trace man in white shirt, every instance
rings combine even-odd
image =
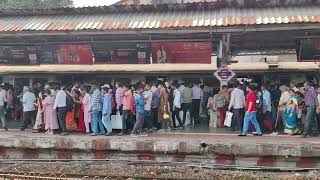
[[[145,127],[150,130],[153,128],[153,123],[151,117],[151,106],[153,93],[152,93],[150,84],[146,84],[145,86],[145,90],[143,94],[144,102],[145,102],[144,107],[144,117]]]
[[[64,92],[64,87],[60,87],[62,88],[57,92],[56,97],[54,104],[53,110],[57,110],[59,124],[62,132],[62,135],[66,135],[66,116],[68,111],[67,108],[67,96],[65,90]]]
[[[195,83],[193,86],[192,91],[192,120],[194,124],[199,124],[200,122],[199,118],[200,108],[201,101],[203,97],[203,92],[201,88],[200,88],[198,84]]]
[[[244,92],[241,88],[242,85],[239,83],[237,83],[237,87],[235,87],[231,93],[231,97],[228,110],[231,111],[232,109],[233,117],[232,128],[234,131],[241,132],[243,117],[243,113],[245,105],[245,97]]]
[[[173,123],[173,127],[176,128],[177,128],[176,123],[176,119],[177,119],[179,123],[180,129],[183,129],[184,126],[182,122],[180,117],[181,105],[181,92],[177,89],[178,85],[178,84],[173,83],[171,86],[171,87],[174,91],[173,97],[174,95],[173,106],[172,119]]]
[[[7,97],[7,95],[6,91],[5,91],[3,86],[1,84],[0,89],[0,116],[2,128],[3,128],[7,131],[8,130],[6,125],[5,112],[5,103],[7,100],[6,95]]]
[[[35,105],[36,101],[36,97],[34,93],[30,92],[30,90],[28,86],[25,86],[23,89],[24,94],[23,95],[22,101],[23,107],[23,121],[20,130],[23,131],[27,128],[28,125],[34,126],[36,118],[36,109]]]

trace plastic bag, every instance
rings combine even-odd
[[[224,120],[224,125],[228,127],[232,127],[231,126],[232,121],[233,113],[228,111],[226,113],[225,122]]]

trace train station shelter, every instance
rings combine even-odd
[[[311,0],[293,1],[283,1],[271,0],[261,1],[219,0],[217,1],[203,2],[133,5],[119,5],[95,7],[44,9],[0,9],[0,74],[3,82],[18,84],[31,84],[39,82],[55,81],[76,82],[82,83],[93,80],[109,83],[120,81],[131,83],[144,79],[151,81],[159,79],[170,80],[180,79],[204,82],[211,87],[218,87],[219,83],[213,75],[220,65],[225,64],[236,72],[236,78],[242,78],[251,77],[260,82],[268,82],[281,83],[291,81],[302,82],[308,79],[318,80],[318,75],[320,55],[320,25],[320,2]]]

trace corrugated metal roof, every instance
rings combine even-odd
[[[316,6],[320,5],[320,0],[183,0],[183,3],[178,3],[178,2],[182,0],[177,0],[177,3],[169,3],[171,1],[163,0],[162,3],[155,4],[151,3],[136,5],[137,4],[120,5],[88,7],[71,7],[55,8],[39,9],[35,8],[31,9],[24,9],[6,8],[0,7],[0,16],[18,16],[41,15],[55,15],[59,14],[63,15],[88,14],[111,13],[124,13],[147,12],[181,11],[188,10],[212,10],[228,8],[263,8],[286,7]]]
[[[206,11],[202,10],[182,11],[161,12],[129,13],[97,14],[85,15],[57,15],[35,16],[22,16],[0,17],[0,31],[4,32],[9,31],[51,31],[82,30],[123,30],[146,29],[156,29],[194,27],[210,27],[223,26],[246,25],[275,24],[298,23],[309,23],[320,22],[320,7],[316,6],[312,7],[268,8],[262,9],[223,9]]]
[[[174,4],[181,3],[179,4],[188,3],[208,2],[223,3],[227,5],[239,6],[252,5],[272,5],[276,6],[283,5],[300,5],[308,3],[310,3],[314,4],[320,2],[317,0],[267,0],[252,0],[248,1],[240,0],[119,0],[121,1],[115,3],[115,5],[129,5],[133,4],[144,5],[154,4],[152,5],[163,4]]]

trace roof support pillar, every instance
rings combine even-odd
[[[222,53],[220,55],[221,60],[220,58],[221,63],[220,66],[224,65],[228,65],[229,64],[231,59],[230,42],[231,34],[229,33],[227,33],[222,35],[222,39],[220,41],[220,52],[218,53]]]

